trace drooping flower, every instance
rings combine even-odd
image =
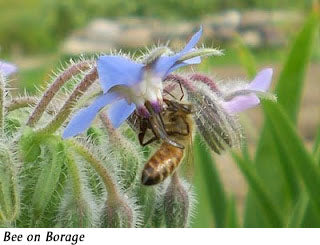
[[[237,86],[231,91],[229,87],[228,92],[224,94],[224,100],[222,103],[222,105],[226,111],[232,114],[239,113],[250,108],[257,106],[260,102],[259,97],[265,97],[270,99],[274,99],[275,97],[267,92],[271,84],[273,71],[271,68],[266,68],[259,72],[253,80],[248,84],[243,84],[237,87]]]
[[[100,110],[110,103],[110,106],[107,113],[113,126],[117,128],[136,110],[141,116],[148,117],[149,113],[145,106],[145,102],[149,101],[154,111],[159,112],[162,107],[162,98],[163,86],[162,81],[168,74],[181,67],[201,63],[201,56],[206,56],[219,53],[211,52],[218,50],[213,50],[206,52],[194,52],[194,48],[203,33],[201,28],[196,34],[195,33],[185,47],[178,53],[171,55],[163,54],[146,64],[137,62],[123,56],[109,55],[99,57],[97,63],[97,68],[101,87],[104,94],[97,97],[92,104],[87,107],[80,110],[71,120],[67,126],[63,134],[64,138],[72,137],[82,132],[88,128]]]
[[[17,67],[14,65],[10,63],[6,62],[0,60],[0,71],[3,75],[7,77],[15,73],[16,71],[17,73]]]
[[[195,112],[194,117],[198,130],[206,142],[215,153],[220,153],[228,147],[235,147],[241,145],[243,137],[241,126],[237,118],[237,114],[250,108],[257,106],[260,102],[260,98],[275,100],[276,96],[268,92],[271,82],[273,72],[270,67],[259,72],[255,78],[249,83],[239,81],[229,82],[224,82],[215,83],[210,77],[205,74],[194,73],[187,76],[176,74],[170,74],[166,79],[166,83],[165,90],[174,87],[179,83],[186,89],[188,95],[188,99],[194,107]]]

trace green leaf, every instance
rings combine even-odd
[[[94,227],[97,220],[95,216],[97,208],[94,197],[90,191],[86,186],[87,182],[85,180],[82,176],[81,172],[83,173],[82,165],[77,161],[76,163],[74,156],[68,152],[66,155],[66,164],[68,169],[69,177],[69,188],[65,191],[63,199],[59,208],[59,213],[56,218],[59,226],[65,227],[82,228],[90,227]]]
[[[297,134],[289,118],[281,108],[281,106],[274,103],[265,101],[263,103],[265,111],[267,115],[270,120],[270,124],[272,128],[271,132],[279,143],[278,145],[281,151],[285,152],[288,157],[289,162],[296,171],[300,176],[305,186],[307,191],[309,192],[310,200],[314,202],[316,208],[317,207],[320,215],[320,197],[318,188],[320,185],[320,171],[318,167],[311,156],[307,151],[304,146],[303,142]]]
[[[319,19],[316,14],[312,14],[307,20],[303,28],[294,41],[286,62],[281,72],[279,82],[277,83],[276,94],[278,97],[278,103],[281,104],[291,120],[295,123],[299,107],[306,70],[309,62],[313,44],[319,25]],[[268,186],[272,199],[276,206],[282,209],[288,215],[298,197],[299,189],[295,186],[288,187],[294,177],[291,171],[286,171],[283,162],[285,158],[280,159],[279,152],[272,136],[272,130],[268,121],[266,121],[260,137],[255,159],[257,173],[261,178],[264,185]],[[246,227],[264,227],[267,225],[264,217],[256,215],[252,210],[258,209],[258,205],[252,193],[249,193],[247,200],[244,223]],[[289,193],[289,195],[282,195],[285,193]]]
[[[266,187],[261,181],[261,180],[257,175],[254,169],[254,165],[250,162],[245,160],[235,153],[231,154],[237,163],[239,168],[243,174],[249,186],[252,191],[252,195],[256,198],[256,200],[259,204],[257,208],[261,210],[267,222],[267,226],[278,227],[283,227],[283,222],[278,210],[272,201],[270,194],[265,187]],[[251,212],[256,214],[256,212]]]
[[[14,156],[14,154],[9,147],[5,144],[1,142],[0,145],[0,225],[6,226],[10,226],[15,221],[19,214],[20,210],[20,184],[17,176],[19,164]]]
[[[297,202],[289,219],[288,226],[288,227],[293,228],[298,228],[302,226],[303,220],[306,214],[307,208],[308,208],[309,200],[308,195],[305,193],[301,193],[301,195]]]
[[[277,84],[276,93],[278,97],[278,101],[283,107],[288,115],[289,115],[290,119],[296,122],[298,112],[302,93],[303,83],[305,76],[306,70],[308,66],[313,48],[313,44],[315,37],[319,30],[319,16],[317,13],[313,13],[307,20],[302,30],[295,41],[284,66],[279,78],[279,82]]]
[[[227,212],[226,219],[226,227],[231,228],[235,228],[240,227],[236,206],[236,201],[234,196],[232,195],[228,202]]]
[[[31,209],[32,213],[32,219],[33,225],[40,226],[42,222],[41,220],[46,218],[44,214],[47,208],[47,207],[51,205],[50,200],[54,198],[56,189],[59,188],[59,182],[60,176],[64,162],[64,154],[62,154],[64,147],[63,143],[59,142],[53,137],[48,137],[46,140],[44,154],[40,173],[37,179],[37,183],[35,185],[32,200],[32,205]]]
[[[320,160],[319,157],[320,159],[320,124],[319,124],[317,132],[317,137],[316,135],[315,141],[313,147],[313,154],[316,158],[316,159]]]
[[[204,190],[200,190],[204,193],[202,194],[207,197],[207,200],[200,199],[199,202],[208,201],[210,210],[214,215],[215,223],[216,227],[225,227],[226,215],[226,210],[227,204],[226,195],[222,184],[220,180],[219,174],[215,166],[215,163],[212,158],[209,150],[201,140],[200,136],[196,134],[194,148],[195,146],[195,164],[199,171],[199,177],[203,182],[203,186]],[[196,192],[200,191],[198,187],[196,185]]]

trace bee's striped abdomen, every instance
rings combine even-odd
[[[145,165],[142,174],[142,184],[147,185],[153,185],[157,184],[161,182],[171,174],[172,174],[177,167],[181,161],[183,157],[183,149],[178,148],[164,142],[157,151],[156,151]]]

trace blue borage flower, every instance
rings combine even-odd
[[[1,73],[5,76],[7,77],[17,72],[17,67],[14,65],[10,63],[6,62],[0,60],[0,73]]]
[[[202,34],[202,27],[200,30],[195,34],[192,37],[185,47],[179,52],[171,56],[165,55],[160,56],[150,63],[146,64],[136,62],[125,57],[112,55],[100,56],[97,61],[97,67],[100,83],[103,93],[94,100],[92,104],[87,107],[80,110],[71,120],[67,126],[63,134],[63,138],[71,137],[83,132],[88,128],[100,110],[110,103],[110,106],[107,113],[112,124],[115,128],[119,127],[136,109],[141,116],[148,117],[149,113],[145,106],[145,102],[149,101],[156,113],[160,111],[162,107],[162,95],[163,89],[162,80],[170,73],[181,67],[201,63],[201,55],[187,59],[181,60],[182,57],[187,55],[193,51],[195,46],[198,42]]]
[[[277,98],[274,95],[267,92],[269,89],[271,84],[273,71],[272,68],[266,68],[261,70],[251,82],[247,84],[240,84],[237,86],[232,85],[232,88],[225,86],[225,89],[222,85],[220,89],[224,89],[223,94],[224,92],[224,97],[222,103],[224,109],[231,114],[236,114],[256,106],[260,103],[259,97],[263,97],[267,99],[274,100]]]

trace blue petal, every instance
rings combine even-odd
[[[180,54],[178,54],[171,56],[167,56],[159,57],[153,68],[152,68],[154,73],[158,76],[162,78],[166,77],[170,69],[177,61],[180,57]]]
[[[132,61],[124,57],[118,56],[100,56],[97,62],[97,67],[100,83],[104,93],[108,92],[111,87],[118,85],[122,85],[131,86],[138,82],[142,79],[143,69],[143,65]]]
[[[131,102],[130,106],[124,98],[113,103],[110,107],[107,112],[108,114],[108,116],[113,126],[113,127],[118,128],[133,112],[136,108],[135,104]]]
[[[198,57],[196,57],[186,60],[182,62],[178,62],[173,65],[169,70],[167,73],[168,74],[179,68],[186,66],[195,64],[199,64],[201,63],[201,59],[199,55]]]
[[[153,68],[154,73],[162,78],[164,78],[170,71],[171,73],[170,69],[176,65],[180,65],[176,68],[172,70],[174,70],[178,68],[184,66],[189,64],[185,61],[181,63],[177,64],[178,60],[185,54],[189,52],[196,45],[200,38],[202,34],[202,27],[200,27],[200,30],[195,34],[193,36],[183,50],[176,54],[172,56],[166,56],[160,57],[156,63],[155,64]],[[181,66],[182,63],[186,63],[182,65]]]
[[[0,72],[4,74],[3,75],[7,77],[16,72],[17,72],[17,67],[14,65],[10,63],[5,62],[0,60]]]
[[[68,138],[76,135],[81,133],[87,129],[90,125],[96,116],[97,114],[103,107],[119,98],[119,95],[115,93],[108,93],[100,96],[96,98],[96,100],[89,106],[80,110],[71,120],[65,129],[63,133],[63,138]]]
[[[185,47],[180,53],[184,54],[188,52],[197,44],[201,37],[203,32],[202,27],[201,25],[200,28],[198,32],[194,34],[188,43]]]

